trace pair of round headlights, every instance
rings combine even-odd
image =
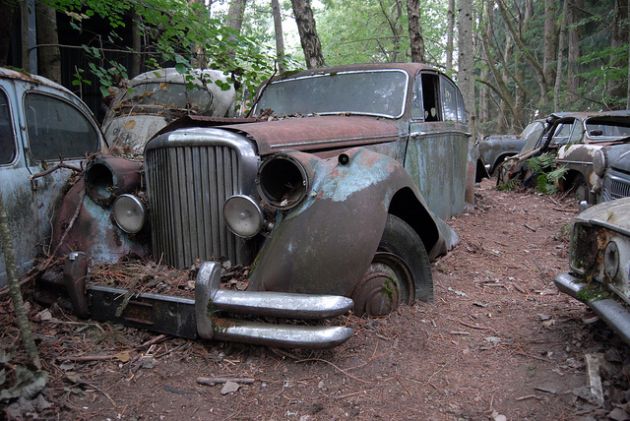
[[[280,210],[286,210],[297,206],[307,194],[310,184],[308,173],[300,161],[288,155],[280,154],[266,160],[260,167],[256,181],[258,192],[262,199],[273,208]],[[251,197],[243,195],[236,195],[227,199],[224,205],[224,218],[228,227],[235,235],[245,238],[252,238],[262,230],[264,223],[264,216],[260,207]]]

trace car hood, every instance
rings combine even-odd
[[[605,202],[587,209],[581,213],[576,218],[576,222],[586,223],[594,225],[604,226],[630,236],[630,197],[621,199]]]
[[[129,152],[136,154],[141,154],[147,141],[157,132],[161,129],[166,126],[168,121],[165,117],[157,115],[129,115],[127,116],[116,117],[107,122],[103,127],[104,135],[110,146],[118,146]]]
[[[361,116],[315,116],[313,117],[297,117],[278,120],[220,126],[220,128],[243,134],[255,142],[260,155],[265,155],[276,152],[288,150],[294,150],[309,151],[336,148],[342,148],[394,141],[401,135],[397,122]]]
[[[630,142],[628,143],[618,144],[605,147],[605,151],[609,167],[620,170],[625,171],[630,171]]]

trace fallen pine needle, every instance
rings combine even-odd
[[[345,370],[339,367],[333,363],[323,359],[317,358],[308,358],[310,359],[297,360],[296,363],[309,362],[314,362],[314,361],[327,363],[345,375],[357,381],[365,384],[369,384],[369,382],[365,380],[359,378],[349,373]]]

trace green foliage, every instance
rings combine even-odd
[[[98,35],[91,44],[82,46],[89,63],[86,68],[76,72],[73,85],[77,86],[87,81],[83,71],[87,69],[98,81],[102,95],[108,94],[108,89],[121,79],[128,78],[127,70],[118,61],[108,58],[107,49],[127,50],[134,54],[141,54],[146,68],[173,66],[182,74],[188,73],[192,67],[199,66],[200,58],[206,61],[200,65],[231,72],[251,93],[264,80],[272,74],[274,57],[270,50],[252,38],[238,36],[231,28],[225,27],[219,19],[211,18],[203,3],[189,2],[185,0],[145,0],[141,2],[122,2],[115,0],[46,0],[57,10],[69,16],[74,30],[81,31],[86,21],[97,16],[105,20],[111,29],[109,35]],[[133,52],[121,44],[123,31],[129,31],[125,26],[132,14],[136,16],[143,39],[147,40],[142,52]],[[229,86],[220,86],[223,90]]]
[[[535,186],[537,191],[544,194],[554,194],[558,192],[558,185],[560,181],[564,179],[568,169],[564,166],[556,167],[555,162],[555,155],[551,153],[545,153],[531,158],[526,161],[527,168],[535,175]]]

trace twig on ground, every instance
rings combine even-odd
[[[532,227],[527,224],[523,224],[524,227],[532,231],[532,232],[536,232],[537,231],[536,229]]]
[[[198,377],[196,380],[197,383],[202,385],[213,386],[217,384],[223,384],[229,382],[244,384],[253,384],[256,380],[253,378],[238,378],[216,377]]]
[[[309,362],[322,362],[326,363],[330,365],[345,375],[357,381],[365,384],[369,384],[369,382],[365,380],[359,378],[349,373],[345,370],[339,367],[333,363],[329,361],[323,359],[317,358],[307,358],[309,359],[297,360],[296,363]]]

